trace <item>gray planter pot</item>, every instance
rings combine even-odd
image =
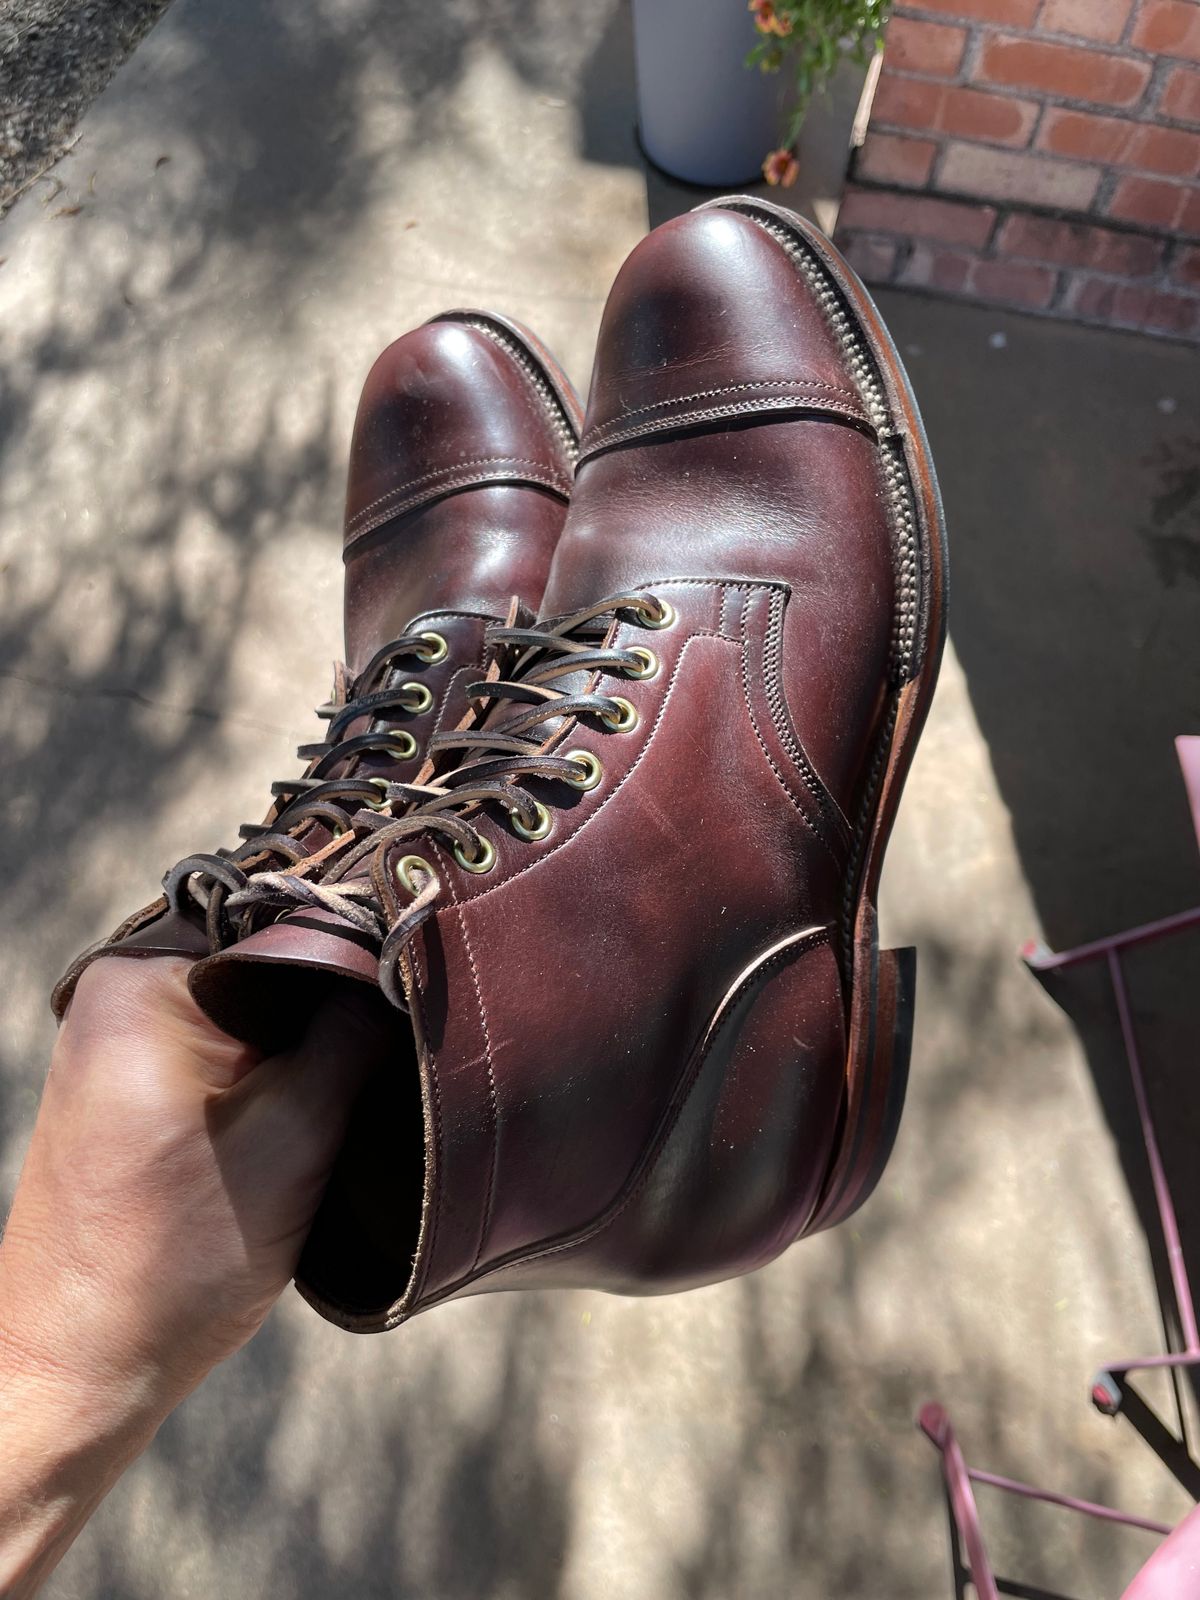
[[[745,0],[633,0],[633,12],[640,138],[647,157],[673,177],[712,187],[736,186],[760,178],[764,156],[777,145],[780,134],[781,75],[745,69],[744,59],[758,37]]]

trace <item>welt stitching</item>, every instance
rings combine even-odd
[[[462,1278],[439,1293],[438,1298],[445,1298],[469,1281],[476,1281],[513,1266],[520,1266],[585,1245],[609,1229],[640,1194],[651,1178],[667,1142],[684,1111],[701,1073],[703,1065],[722,1030],[719,1024],[712,1031],[704,1048],[697,1054],[691,1078],[673,1114],[660,1130],[654,1146],[645,1159],[643,1169],[626,1193],[599,1217],[569,1238],[554,1244],[549,1244],[491,1264],[471,1279]],[[805,939],[789,945],[753,970],[730,996],[726,1009],[726,1015],[749,985],[790,957],[797,958],[831,942],[828,928],[822,928]]]
[[[468,458],[428,472],[394,486],[378,498],[359,510],[347,523],[351,529],[377,507],[399,495],[407,493],[433,480],[460,472],[469,467],[496,465],[502,463],[536,467],[544,471],[545,464],[531,458],[520,458],[507,455],[495,455],[481,458]]]
[[[477,1001],[484,1040],[484,1058],[487,1075],[492,1122],[488,1174],[483,1212],[477,1247],[470,1270],[474,1271],[478,1266],[490,1226],[498,1152],[499,1107],[492,1047],[486,1012],[476,965],[467,928],[464,908],[460,904],[457,909],[461,935],[468,960]]]
[[[652,418],[601,440],[588,434],[581,443],[581,462],[596,452],[645,434],[741,414],[764,414],[772,411],[806,409],[841,415],[869,425],[869,420],[861,407],[814,397],[812,405],[805,408],[801,397],[797,395],[717,406],[682,413],[676,416]]]
[[[741,680],[744,699],[750,724],[763,755],[787,800],[813,835],[836,863],[837,857],[823,831],[816,826],[786,782],[778,766],[772,757],[764,740],[752,707],[749,677],[749,647],[747,633],[747,608],[743,606],[741,637],[742,664],[741,669]]]
[[[724,385],[650,403],[624,411],[621,415],[589,430],[589,437],[597,438],[637,417],[662,411],[669,407],[686,406],[697,400],[711,399],[721,395],[765,389],[791,389],[807,392],[822,391],[841,395],[855,401],[859,398],[853,389],[816,380],[801,380],[778,378]]]
[[[515,362],[519,375],[555,427],[563,419],[578,442],[579,423],[564,401],[558,397],[558,386],[546,363],[534,347],[522,337],[519,341],[529,358],[540,369],[555,399],[548,399],[538,384],[520,361]],[[485,322],[496,332],[491,336],[493,343],[501,344],[518,337],[509,327],[494,320],[485,313],[474,313],[474,320]]]

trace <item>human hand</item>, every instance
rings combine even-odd
[[[31,1143],[0,1249],[0,1457],[6,1460],[7,1488],[0,1486],[0,1528],[7,1496],[17,1494],[27,1540],[36,1530],[42,1497],[71,1502],[55,1532],[58,1554],[123,1466],[143,1447],[166,1415],[215,1365],[250,1339],[291,1277],[361,1086],[370,1070],[388,1057],[387,1017],[335,998],[326,1002],[297,1049],[266,1059],[219,1031],[191,1001],[183,959],[105,958],[85,971],[56,1045]],[[63,1458],[71,1488],[61,1489]]]

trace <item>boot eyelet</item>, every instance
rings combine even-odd
[[[418,744],[411,734],[404,730],[392,730],[389,736],[394,742],[388,746],[388,753],[394,760],[403,761],[411,759],[418,753]]]
[[[414,654],[423,662],[427,664],[435,664],[444,660],[449,652],[447,642],[441,634],[431,631],[422,633],[420,637],[427,642],[426,647],[415,649]]]
[[[407,709],[418,714],[426,711],[433,705],[433,696],[427,686],[412,681],[403,683],[400,687],[401,692],[408,696],[406,703]]]
[[[637,711],[629,701],[620,696],[612,696],[612,700],[618,709],[615,716],[605,713],[601,713],[601,720],[613,731],[621,733],[631,731],[638,725],[639,717]]]
[[[394,874],[401,887],[415,898],[421,890],[413,881],[412,874],[417,871],[422,872],[428,880],[434,877],[433,868],[426,859],[416,854],[406,854],[394,865]]]
[[[480,848],[474,856],[467,856],[459,843],[453,846],[452,852],[459,866],[470,873],[479,874],[489,872],[496,862],[496,851],[490,840],[480,834]]]
[[[638,619],[644,627],[655,629],[669,628],[676,619],[676,610],[668,601],[655,597],[649,597],[645,604],[637,608]],[[653,610],[651,606],[657,606],[658,610]]]
[[[641,664],[639,668],[624,668],[625,676],[635,680],[647,680],[656,676],[660,668],[660,662],[658,656],[651,650],[641,647],[631,647],[628,652],[638,658]]]
[[[379,798],[375,799],[368,797],[364,799],[365,806],[373,810],[384,810],[391,804],[390,800],[387,794],[390,780],[379,777],[373,777],[366,780],[380,791]]]
[[[547,837],[552,828],[552,817],[547,807],[535,800],[534,805],[535,823],[531,826],[525,825],[514,812],[510,817],[511,826],[518,837],[529,842],[537,842]]]
[[[586,769],[581,777],[569,777],[562,780],[570,786],[585,792],[595,789],[599,784],[603,776],[603,768],[597,757],[590,752],[576,749],[566,752],[566,759],[574,761]]]

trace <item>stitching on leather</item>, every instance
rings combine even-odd
[[[366,508],[348,523],[344,547],[348,548],[381,525],[425,502],[435,494],[463,488],[512,479],[548,488],[566,498],[570,496],[571,482],[548,471],[536,463],[525,463],[515,458],[490,458],[500,464],[485,472],[466,473],[462,476],[444,476],[436,482],[426,482],[424,487],[380,511],[360,526],[360,521],[373,508]],[[378,507],[410,489],[411,485],[405,484],[372,504]],[[527,466],[537,469],[515,472],[510,469]],[[448,470],[459,471],[473,463],[465,463]]]
[[[839,806],[814,768],[793,728],[783,692],[780,668],[784,619],[784,600],[780,594],[769,597],[770,621],[764,640],[763,678],[767,703],[781,744],[796,766],[822,810],[848,842],[851,830]]]
[[[484,669],[480,664],[474,663],[456,669],[447,680],[435,720],[429,728],[430,738],[441,731],[456,686],[460,679],[465,683],[478,680],[480,674]]]
[[[518,360],[513,363],[529,390],[556,427],[560,413],[567,422],[577,448],[581,420],[576,407],[568,403],[555,374],[551,369],[553,358],[547,349],[536,347],[536,341],[485,312],[465,311],[461,316],[443,315],[432,320],[478,328],[479,323],[487,323],[494,333],[484,335],[501,348],[509,340],[519,344],[541,371],[558,404],[548,400],[530,374]],[[563,378],[568,394],[572,393],[564,372]]]
[[[727,639],[710,629],[695,630],[683,645],[649,734],[642,749],[627,772],[593,810],[567,838],[545,850],[534,860],[521,867],[500,882],[465,898],[461,903],[467,906],[482,901],[492,894],[500,892],[527,872],[534,870],[560,850],[568,846],[620,792],[644,760],[657,734],[680,672],[686,653],[696,638],[709,637],[737,648],[736,641]],[[456,894],[455,903],[460,903]]]
[[[845,416],[869,426],[869,420],[861,408],[813,396],[810,404],[804,405],[802,396],[789,396],[769,400],[764,398],[751,402],[741,402],[682,413],[674,416],[651,419],[604,439],[594,440],[588,435],[581,443],[579,462],[576,469],[597,453],[637,437],[740,414],[766,414],[773,411],[809,410]]]
[[[522,458],[502,454],[479,458],[468,458],[403,481],[360,509],[348,522],[347,527],[352,528],[375,509],[396,496],[409,492],[425,484],[447,475],[461,472],[469,467],[508,464],[531,466],[546,470],[545,463],[531,458]]]
[[[460,904],[457,909],[462,939],[467,956],[476,996],[484,1039],[484,1058],[487,1075],[492,1121],[488,1175],[478,1243],[470,1271],[475,1271],[481,1258],[490,1226],[498,1152],[499,1103],[494,1068],[493,1052],[485,1007],[475,961],[467,928],[464,908]]]
[[[467,897],[461,903],[472,904],[500,891],[527,871],[533,870],[571,842],[616,795],[640,765],[650,747],[664,715],[689,645],[695,638],[710,637],[741,650],[737,640],[710,629],[697,629],[686,640],[673,670],[649,736],[641,752],[625,776],[568,838],[544,851],[535,859],[498,883]],[[684,586],[748,592],[756,590],[786,594],[790,592],[788,585],[772,580],[755,581],[693,578],[669,578],[638,586],[647,590]],[[458,894],[451,886],[452,903],[460,904]]]
[[[823,832],[809,816],[786,782],[780,769],[771,755],[764,740],[752,706],[749,678],[749,644],[747,630],[747,618],[748,606],[744,606],[742,614],[741,643],[742,663],[740,676],[745,704],[750,724],[763,755],[787,800],[816,839],[837,864],[838,857]]]
[[[629,423],[632,419],[663,411],[668,407],[685,407],[698,400],[711,399],[724,394],[742,393],[753,390],[787,389],[807,393],[820,391],[841,395],[855,402],[860,398],[853,389],[816,380],[803,380],[776,378],[724,385],[635,407],[589,430],[588,438],[597,440],[613,429]]]
[[[432,1202],[428,1242],[418,1279],[415,1261],[410,1290],[401,1297],[401,1306],[406,1308],[397,1313],[398,1320],[407,1313],[407,1308],[418,1303],[434,1259],[443,1201],[443,1126],[441,1093],[435,1057],[428,1045],[429,1033],[423,995],[415,980],[415,966],[414,962],[414,982],[409,1004],[416,1006],[420,1021],[420,1035],[423,1042],[427,1077],[431,1091],[430,1097],[433,1115],[432,1141],[436,1160],[434,1182],[424,1190],[432,1195]]]
[[[616,1199],[605,1212],[568,1238],[556,1243],[549,1243],[490,1264],[482,1271],[448,1286],[427,1304],[447,1297],[470,1282],[477,1282],[511,1267],[519,1267],[589,1244],[613,1226],[648,1184],[672,1134],[680,1121],[702,1073],[703,1067],[736,1004],[746,989],[789,958],[798,959],[815,949],[831,945],[830,928],[822,928],[808,937],[787,946],[753,969],[729,997],[724,1007],[725,1016],[713,1029],[704,1048],[696,1052],[691,1079],[672,1114],[659,1132],[650,1151],[646,1153],[642,1170],[624,1194]]]

